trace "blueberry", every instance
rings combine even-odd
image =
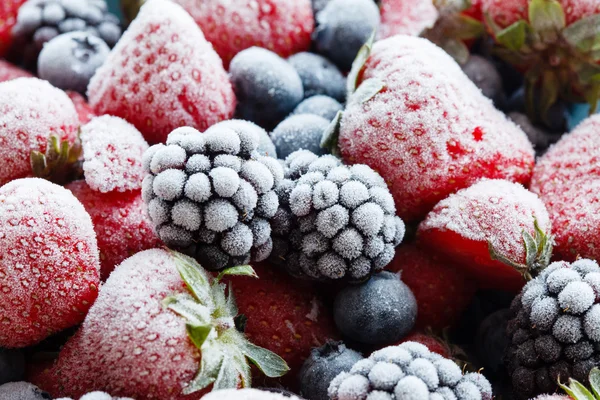
[[[97,68],[103,64],[110,50],[106,43],[97,37],[83,32],[73,32],[60,35],[46,44],[40,54],[38,61],[38,71],[40,78],[47,80],[55,86],[65,90],[73,90],[81,93],[85,93],[89,80],[94,74]]]
[[[372,0],[331,0],[324,9],[316,14],[317,27],[313,34],[313,39],[317,52],[331,60],[343,71],[349,71],[359,50],[373,32],[378,28],[380,21],[379,9]]]
[[[524,131],[539,155],[543,154],[548,149],[550,145],[557,142],[560,138],[561,134],[550,133],[545,129],[533,124],[527,116],[527,115],[517,112],[511,112],[507,116]]]
[[[233,59],[230,65],[230,76],[238,101],[237,113],[240,118],[257,123],[267,129],[271,129],[294,109],[303,100],[304,94],[301,78],[296,71],[288,62],[269,50],[256,47],[252,47],[237,54]]]
[[[318,95],[307,98],[297,106],[293,112],[293,115],[304,114],[310,114],[317,115],[331,121],[336,116],[337,112],[343,110],[343,106],[336,100],[330,97],[322,95]]]
[[[0,387],[0,399],[30,400],[50,400],[51,396],[47,393],[42,391],[38,388],[30,383],[24,382],[14,382],[12,383],[7,383],[1,386]]]
[[[292,56],[287,60],[297,71],[303,83],[305,98],[321,94],[331,97],[341,102],[345,101],[346,91],[346,80],[337,67],[323,56],[307,52],[302,52]]]
[[[308,150],[318,155],[324,154],[325,150],[320,147],[321,139],[324,131],[328,126],[330,121],[322,117],[311,114],[300,114],[291,116],[280,123],[271,134],[271,138],[276,147],[277,153],[280,158],[285,158],[292,153],[300,149]]]
[[[341,342],[329,342],[319,348],[313,349],[309,357],[304,363],[298,375],[302,396],[308,400],[330,400],[327,391],[331,382],[340,372],[349,372],[353,365],[363,358],[361,354],[353,350],[349,349]]]
[[[358,342],[373,345],[384,345],[399,341],[413,328],[417,313],[417,306],[415,298],[410,290],[395,274],[388,272],[382,272],[372,276],[370,280],[361,284],[347,287],[340,291],[334,300],[334,319],[337,327],[346,337]]]
[[[322,11],[331,0],[312,0],[312,5],[313,11],[315,15],[319,12]]]
[[[122,32],[121,27],[117,24],[107,21],[103,21],[97,28],[100,36],[110,47],[114,47],[120,37]]]
[[[25,370],[25,362],[23,354],[19,351],[15,350],[0,349],[0,385],[4,384],[4,383],[16,381],[22,378]]]
[[[466,64],[462,66],[463,71],[469,78],[482,92],[485,96],[494,101],[495,105],[500,108],[502,108],[506,100],[504,92],[502,79],[498,71],[493,63],[482,56],[472,55]]]
[[[58,36],[60,32],[56,28],[44,26],[38,29],[35,33],[33,37],[33,41],[37,49],[40,50],[43,48],[44,44],[48,42]]]

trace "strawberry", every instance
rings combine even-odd
[[[431,351],[437,353],[442,356],[446,358],[452,358],[452,351],[446,343],[435,336],[417,331],[411,333],[403,339],[400,343],[409,342],[415,342],[420,343],[424,345]]]
[[[400,34],[417,36],[427,29],[433,27],[439,15],[433,0],[381,0],[380,8],[381,16],[381,23],[378,32],[378,36],[383,39]]]
[[[91,216],[98,241],[98,248],[100,253],[101,275],[102,280],[106,280],[115,267],[132,255],[141,251],[157,247],[162,243],[153,230],[152,224],[148,216],[142,199],[140,190],[121,193],[119,192],[101,193],[93,190],[83,181],[76,181],[66,186],[83,205]]]
[[[600,260],[600,199],[599,195],[600,181],[600,138],[597,133],[600,128],[600,115],[594,115],[583,122],[571,133],[565,136],[540,159],[534,170],[531,186],[531,190],[538,194],[548,209],[555,233],[555,255],[557,259],[574,260],[578,256]]]
[[[28,178],[13,181],[0,188],[0,291],[0,347],[25,347],[39,342],[52,334],[80,323],[97,296],[99,283],[99,260],[96,239],[91,219],[81,204],[68,190],[42,179]]]
[[[521,185],[501,180],[492,180],[484,179],[468,188],[461,190],[438,203],[419,226],[417,235],[421,244],[448,257],[459,267],[480,281],[482,285],[490,288],[510,290],[519,290],[525,282],[523,276],[529,277],[548,265],[552,249],[552,241],[549,237],[551,225],[548,213],[542,201],[534,194],[525,189]]]
[[[133,124],[144,136],[147,141],[153,144],[165,141],[168,134],[177,127],[190,126],[203,131],[213,124],[232,117],[235,107],[235,95],[219,57],[193,20],[181,7],[167,0],[148,0],[142,7],[139,14],[123,35],[102,66],[97,70],[88,87],[89,103],[98,115],[109,114],[123,118]]]
[[[0,4],[0,57],[4,57],[9,50],[12,42],[12,28],[15,24],[19,8],[27,0],[3,0]]]
[[[451,326],[456,323],[470,302],[475,292],[475,287],[463,272],[446,259],[442,259],[431,252],[420,249],[414,244],[409,243],[399,246],[396,250],[396,255],[392,263],[388,266],[388,270],[398,273],[403,281],[412,291],[417,301],[418,310],[416,324],[417,329],[430,328],[439,331]]]
[[[18,78],[25,77],[33,77],[33,75],[27,71],[24,70],[4,60],[0,59],[0,82],[3,82]]]
[[[400,35],[374,43],[369,56],[370,44],[366,45],[357,58],[348,81],[351,93],[356,85],[360,85],[349,99],[339,127],[339,147],[345,162],[366,164],[377,171],[387,182],[395,201],[398,214],[403,220],[414,221],[421,219],[438,202],[450,194],[470,185],[482,177],[506,179],[524,183],[529,181],[534,162],[534,150],[522,130],[512,123],[483,96],[480,91],[464,74],[456,62],[442,50],[424,39]],[[334,130],[330,139],[336,139]]]
[[[82,95],[77,92],[71,91],[66,91],[67,94],[72,101],[79,117],[79,120],[82,125],[88,123],[95,115],[93,110],[86,100]]]
[[[62,90],[53,87],[47,82],[34,78],[20,78],[0,83],[0,161],[4,166],[0,170],[0,186],[14,179],[33,175],[30,159],[32,151],[47,152],[48,148],[48,141],[52,136],[58,141],[75,142],[79,120],[72,102]]]
[[[258,264],[253,265],[260,279],[256,280],[246,277],[233,277],[231,281],[240,313],[246,316],[245,334],[255,344],[266,348],[280,355],[292,369],[285,382],[292,385],[297,384],[293,379],[299,371],[304,361],[310,354],[311,349],[325,344],[328,339],[337,339],[339,336],[328,308],[324,307],[314,285],[294,279],[287,274],[270,265]]]
[[[63,347],[55,364],[48,370],[38,376],[36,383],[55,397],[68,396],[75,398],[94,390],[104,391],[114,396],[133,397],[137,399],[186,400],[199,399],[211,385],[213,390],[250,386],[251,381],[249,359],[270,376],[281,376],[288,368],[280,357],[251,343],[236,329],[234,318],[237,314],[236,301],[225,293],[226,286],[219,282],[221,277],[213,278],[192,259],[170,250],[153,249],[138,253],[120,264],[106,282],[80,329]],[[251,267],[234,267],[223,274],[255,274]]]

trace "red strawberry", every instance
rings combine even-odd
[[[482,177],[499,178],[525,183],[529,181],[534,162],[534,152],[524,133],[498,110],[463,73],[458,65],[450,56],[427,40],[408,36],[397,36],[375,43],[363,68],[357,62],[349,78],[352,87],[356,76],[360,88],[350,97],[341,121],[338,145],[346,162],[366,164],[378,171],[387,182],[394,198],[399,217],[411,221],[419,220],[438,202],[450,194],[470,185]]]
[[[227,67],[234,56],[242,50],[255,46],[266,48],[285,58],[295,53],[308,50],[311,42],[311,35],[314,28],[314,19],[310,0],[232,0],[225,2],[218,0],[174,0],[189,12],[203,31],[207,40],[211,42]]]
[[[531,186],[531,190],[538,194],[548,209],[555,233],[555,255],[557,259],[573,260],[578,256],[600,260],[600,138],[597,133],[600,128],[600,115],[594,115],[583,122],[571,133],[565,136],[541,158],[535,168]]]
[[[98,247],[100,252],[101,272],[101,280],[106,280],[115,267],[127,258],[134,254],[144,250],[159,247],[161,242],[154,232],[152,224],[148,217],[140,191],[101,193],[93,190],[83,181],[77,181],[66,186],[81,202],[91,216],[98,241]]]
[[[18,78],[0,84],[0,162],[3,166],[0,170],[0,185],[7,183],[11,180],[32,175],[32,171],[30,158],[32,151],[46,152],[49,136],[55,136],[61,141],[75,142],[79,123],[78,117],[72,102],[63,91],[52,86],[48,82],[33,78]]]
[[[12,41],[12,28],[15,24],[19,8],[27,0],[2,0],[0,3],[0,57],[4,57],[10,48]]]
[[[442,356],[446,358],[451,358],[452,354],[451,350],[448,345],[438,338],[431,335],[419,332],[413,332],[404,338],[400,343],[409,342],[415,342],[420,343],[424,345],[431,351],[437,353]]]
[[[418,239],[427,248],[445,255],[455,262],[455,265],[479,280],[482,285],[487,287],[510,290],[518,290],[524,285],[523,275],[536,273],[549,262],[552,240],[544,234],[550,234],[551,226],[547,210],[541,200],[534,194],[517,184],[501,180],[490,180],[484,179],[466,189],[461,190],[438,203],[419,226]],[[523,245],[525,239],[533,241],[532,247]]]
[[[77,92],[71,91],[66,91],[67,94],[72,101],[79,116],[79,120],[82,125],[88,123],[95,115],[93,110],[86,100],[82,95]]]
[[[380,5],[381,15],[381,22],[378,34],[380,38],[387,38],[396,35],[401,34],[417,36],[427,29],[433,27],[439,15],[437,9],[432,0],[382,0]]]
[[[0,298],[0,347],[22,347],[32,345],[57,332],[80,323],[96,298],[99,284],[99,262],[97,245],[91,219],[81,204],[68,190],[42,179],[28,178],[13,181],[0,188]]]
[[[417,301],[418,310],[416,324],[417,328],[431,328],[438,331],[451,326],[458,320],[470,302],[475,292],[475,287],[465,274],[446,259],[442,259],[434,255],[429,251],[422,250],[413,244],[403,244],[396,249],[396,255],[388,269],[399,274],[402,280],[412,291]]]
[[[253,279],[246,277],[236,277],[231,279],[236,299],[240,312],[248,318],[244,332],[251,341],[276,353],[285,359],[291,370],[285,382],[294,386],[294,379],[304,361],[310,354],[311,349],[325,344],[328,339],[337,339],[338,335],[331,313],[322,303],[314,285],[309,283],[297,280],[269,265],[253,265],[260,279]]]
[[[56,397],[67,396],[77,398],[85,393],[96,390],[107,392],[114,396],[126,396],[138,399],[185,400],[198,400],[212,383],[213,390],[250,385],[250,369],[247,358],[258,364],[271,376],[279,376],[288,370],[281,358],[252,344],[236,329],[234,321],[237,311],[233,298],[225,296],[225,286],[214,279],[192,259],[171,251],[155,249],[141,252],[124,261],[109,277],[80,329],[61,350],[58,360],[50,370],[38,377],[36,384]],[[252,269],[241,267],[228,273],[252,273]]]
[[[203,131],[213,124],[232,117],[235,107],[235,96],[221,61],[191,17],[179,6],[167,0],[149,0],[142,7],[138,16],[132,23],[91,80],[88,89],[89,102],[98,115],[109,114],[121,117],[137,127],[149,143],[164,142],[168,134],[177,127],[190,126]]]
[[[0,82],[3,82],[18,78],[25,77],[33,77],[33,75],[27,71],[24,70],[4,60],[0,59]]]

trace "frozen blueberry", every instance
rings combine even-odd
[[[240,118],[257,123],[266,129],[270,129],[289,114],[303,100],[304,94],[301,78],[296,71],[287,61],[270,51],[262,48],[252,47],[237,54],[233,59],[230,65],[230,76],[238,101],[237,114]]]
[[[304,89],[304,96],[306,98],[321,94],[331,97],[341,102],[345,102],[346,90],[346,80],[339,70],[333,63],[322,56],[307,52],[302,52],[292,56],[287,60],[297,71],[302,81]]]
[[[399,341],[413,328],[417,313],[417,306],[415,298],[410,290],[395,274],[388,272],[382,272],[375,275],[368,281],[359,285],[346,287],[336,296],[334,304],[334,317],[336,325],[345,336],[360,343],[375,345],[384,345]]]
[[[25,371],[25,362],[23,354],[17,350],[0,349],[0,385],[8,382],[12,382],[21,379]]]
[[[472,55],[467,62],[462,68],[465,73],[482,92],[485,96],[494,101],[496,107],[500,108],[504,107],[506,100],[501,76],[493,63],[482,56]]]
[[[41,78],[47,80],[55,86],[64,90],[70,90],[85,93],[90,79],[94,74],[97,68],[103,64],[110,50],[107,44],[99,38],[84,32],[72,32],[60,35],[53,39],[45,45],[38,59],[38,73]]]
[[[339,111],[343,110],[343,106],[336,100],[330,97],[323,95],[315,95],[304,100],[297,106],[293,112],[293,115],[306,114],[310,114],[317,115],[331,121]]]
[[[301,114],[291,116],[280,123],[271,134],[271,138],[276,147],[278,156],[284,158],[298,150],[308,150],[318,155],[324,154],[326,151],[320,146],[323,133],[330,123],[327,119],[313,114]]]
[[[380,21],[380,14],[377,5],[371,0],[331,0],[324,9],[316,14],[317,27],[313,34],[313,39],[317,52],[331,60],[343,71],[349,71],[359,50],[373,32],[378,28]]]
[[[30,383],[24,382],[13,382],[11,383],[7,383],[1,386],[0,387],[0,399],[15,400],[50,400],[51,396],[47,393],[42,391],[37,387]]]

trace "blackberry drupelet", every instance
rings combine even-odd
[[[492,394],[491,385],[483,375],[476,373],[471,373],[464,375],[458,365],[434,352],[430,352],[426,346],[415,342],[406,342],[396,346],[387,347],[374,352],[366,359],[358,361],[348,373],[342,372],[331,382],[328,392],[331,400],[354,399],[383,400],[420,400],[424,399],[435,400],[492,400]]]
[[[528,283],[512,303],[511,308],[514,317],[509,322],[507,328],[509,343],[505,358],[505,362],[511,378],[514,391],[518,399],[528,399],[542,393],[552,393],[558,389],[557,382],[559,378],[563,383],[571,377],[584,382],[593,366],[600,365],[600,268],[595,261],[581,259],[571,264],[564,262],[555,262],[542,271],[538,277]]]
[[[367,279],[371,274],[384,268],[394,257],[396,247],[403,239],[405,228],[403,221],[395,215],[394,201],[383,179],[367,165],[344,166],[338,158],[330,155],[318,156],[308,151],[296,151],[285,160],[285,178],[277,190],[280,206],[271,222],[274,247],[271,261],[283,266],[293,275],[310,279],[327,281],[341,279],[359,281]]]
[[[274,216],[279,204],[274,189],[283,178],[283,168],[275,158],[258,155],[257,150],[260,139],[254,129],[236,130],[221,126],[213,126],[203,134],[190,127],[178,128],[170,134],[165,145],[159,144],[148,149],[144,156],[144,164],[149,175],[144,179],[142,193],[158,235],[167,246],[174,247],[196,258],[208,269],[217,270],[254,261],[262,261],[268,257],[272,248],[270,219]]]

